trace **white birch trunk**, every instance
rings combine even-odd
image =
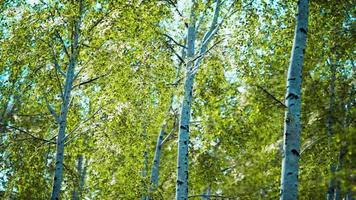
[[[79,52],[78,44],[79,42],[79,34],[81,23],[82,6],[82,2],[80,0],[79,16],[75,23],[74,36],[72,46],[72,54],[71,54],[66,74],[66,77],[64,89],[63,100],[59,117],[59,127],[56,146],[56,154],[55,169],[52,189],[51,200],[60,200],[60,192],[62,183],[63,173],[64,151],[64,143],[68,111],[70,102],[71,94],[74,78],[74,73],[75,67],[77,63],[77,59]]]
[[[151,170],[151,175],[150,179],[152,186],[150,190],[152,191],[152,190],[156,189],[158,185],[159,169],[160,160],[161,152],[161,146],[165,133],[165,129],[166,125],[164,124],[161,129],[160,132],[159,137],[158,135],[156,146],[153,163]]]
[[[195,4],[194,0],[193,1],[187,37],[187,57],[188,61],[186,69],[187,70],[185,82],[184,87],[184,94],[181,111],[179,127],[178,140],[178,146],[177,169],[176,192],[176,200],[184,200],[188,199],[188,157],[189,135],[189,126],[191,110],[192,97],[194,78],[194,74],[190,73],[194,65],[193,59],[195,50],[195,38],[196,32],[195,25],[196,27],[195,10]]]
[[[298,13],[293,46],[287,80],[287,89],[285,101],[286,102],[287,110],[285,114],[283,155],[282,164],[281,187],[280,200],[296,200],[298,195],[298,166],[300,147],[300,140],[301,126],[300,122],[301,106],[301,93],[302,73],[306,43],[308,19],[308,0],[298,0]]]

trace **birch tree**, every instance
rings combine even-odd
[[[215,2],[216,5],[210,28],[203,38],[200,45],[199,53],[195,59],[196,33],[197,35],[196,13],[197,5],[194,0],[191,3],[191,7],[188,27],[187,34],[187,57],[186,72],[184,86],[184,93],[181,108],[180,120],[179,124],[178,143],[177,170],[176,193],[176,199],[188,199],[188,158],[189,136],[189,126],[191,114],[191,108],[193,97],[193,88],[195,75],[200,65],[202,58],[207,51],[207,47],[212,38],[215,34],[219,28],[218,23],[220,8],[221,4],[219,0]]]
[[[285,104],[287,107],[287,111],[285,112],[284,133],[283,158],[282,163],[281,190],[280,198],[283,200],[288,200],[297,199],[298,191],[298,164],[300,153],[300,142],[301,126],[300,122],[301,106],[301,92],[302,74],[305,50],[306,48],[306,41],[308,26],[308,0],[300,0],[298,3],[298,12],[294,40],[288,73],[287,82],[287,90],[285,98]]]
[[[85,0],[78,42],[79,49],[66,119],[62,184],[60,199],[148,199],[176,199],[177,173],[177,129],[188,137],[186,149],[189,153],[189,166],[188,199],[200,198],[221,199],[273,199],[279,196],[283,139],[283,114],[286,108],[292,111],[295,106],[283,102],[285,87],[285,71],[282,66],[288,66],[289,54],[295,24],[292,19],[296,11],[293,1],[265,1],[241,0],[229,8],[234,1],[221,1],[216,29],[211,29],[217,4],[215,0],[183,1],[101,1]],[[50,199],[55,167],[56,139],[58,135],[60,109],[71,56],[79,2],[37,1],[6,0],[0,3],[0,158],[0,199]],[[348,1],[312,1],[310,5],[308,43],[303,70],[303,99],[300,112],[303,131],[299,153],[300,172],[298,187],[300,199],[322,199],[327,196],[329,180],[334,180],[332,195],[352,200],[354,183],[355,116],[354,51],[352,27],[354,17],[352,4]],[[195,25],[195,39],[189,46],[194,45],[194,53],[187,59],[187,31]],[[189,119],[182,120],[178,114],[185,97],[190,98]],[[330,79],[335,72],[333,110],[330,109]],[[333,58],[334,69],[324,61]],[[193,9],[195,24],[188,21]],[[178,125],[188,124],[188,131]],[[288,101],[296,100],[293,95],[289,95]],[[329,169],[332,163],[335,167],[334,173]],[[327,134],[330,129],[333,133],[331,138]],[[177,72],[181,62],[182,70]]]
[[[69,57],[69,61],[66,73],[65,74],[65,82],[64,87],[63,96],[60,113],[57,120],[59,125],[56,146],[56,153],[55,170],[54,175],[52,192],[51,199],[53,200],[57,200],[60,198],[60,194],[63,176],[64,149],[65,138],[66,134],[66,129],[67,117],[71,99],[71,93],[73,84],[75,77],[75,68],[77,64],[79,53],[79,42],[82,19],[82,16],[84,12],[84,2],[81,0],[79,3],[78,14],[74,20],[72,36],[73,36],[71,43],[71,53]]]

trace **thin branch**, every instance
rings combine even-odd
[[[6,128],[8,128],[16,130],[29,136],[33,139],[46,142],[47,143],[55,143],[50,141],[51,140],[45,140],[47,139],[40,138],[36,136],[35,136],[29,132],[20,128],[14,126],[8,125],[4,125],[6,124],[0,123]]]
[[[73,135],[73,131],[74,132],[82,125],[89,121],[93,118],[94,118],[97,113],[102,110],[103,106],[102,106],[97,110],[93,113],[93,114],[83,121],[78,123],[67,135],[64,139],[66,140],[72,133]]]
[[[207,11],[210,6],[206,6],[203,12],[200,13],[199,19],[197,23],[196,30],[197,31],[199,31],[200,25],[201,27],[202,21],[203,21]]]
[[[48,109],[51,114],[55,119],[55,120],[58,124],[60,122],[58,114],[55,112],[54,108],[50,105],[46,96],[43,98],[45,98],[46,104]]]
[[[89,130],[85,130],[85,131],[80,132],[76,134],[71,138],[69,140],[65,141],[65,145],[69,144],[71,142],[76,138],[84,133],[85,133]]]
[[[93,25],[89,27],[88,32],[89,33],[91,33],[94,29],[96,27],[102,22],[104,21],[104,19],[115,9],[111,9],[106,12],[108,13],[105,13],[102,17],[95,21]]]
[[[185,64],[186,63],[182,56],[178,54],[172,46],[168,44],[168,46],[177,57],[180,61],[181,63]]]
[[[276,102],[284,108],[288,108],[284,103],[279,100],[273,95],[265,89],[262,87],[258,85],[254,85],[261,90],[274,100]]]
[[[82,125],[91,120],[104,106],[101,106],[100,108],[89,117],[83,121],[78,123],[73,130],[68,133],[64,139],[65,140],[67,140],[69,136],[73,134],[73,132],[77,130]],[[69,140],[64,143],[66,144],[68,143],[78,136],[82,134],[87,131],[83,131],[83,132],[78,133],[75,135]],[[47,141],[51,141],[56,139],[55,138],[59,135],[57,134],[55,135]]]
[[[193,74],[194,74],[197,72],[200,65],[200,63],[203,57],[203,55],[205,55],[207,51],[207,47],[212,38],[217,32],[220,24],[218,24],[218,20],[220,11],[220,5],[221,7],[220,0],[217,0],[213,18],[209,29],[205,34],[202,40],[201,45],[199,52],[199,55],[195,58],[193,59],[193,63],[196,59],[197,60],[194,65],[192,69],[190,69],[190,73]],[[209,51],[211,49],[210,47]],[[222,19],[222,21],[221,24],[223,21]],[[213,47],[215,46],[214,44]]]
[[[174,83],[168,83],[165,85],[171,85],[175,87],[179,85],[178,84],[184,79],[184,76],[180,77],[173,82]]]
[[[204,35],[202,43],[202,47],[208,43],[209,42],[208,38],[211,37],[212,37],[213,33],[214,30],[217,29],[219,15],[220,11],[220,7],[221,5],[220,0],[217,0],[216,3],[216,5],[212,21],[209,29],[207,33]]]
[[[107,73],[91,79],[84,81],[78,84],[73,86],[72,89],[73,89],[80,86],[87,84],[88,84],[97,80],[103,77],[108,76],[111,71],[110,69],[108,73],[107,71]]]
[[[184,17],[181,11],[179,11],[178,6],[174,2],[170,0],[166,0],[166,2],[172,6],[173,6],[173,7],[177,13],[181,18],[185,18]],[[184,23],[184,24],[187,29],[188,25],[185,21]]]
[[[178,42],[173,38],[167,34],[163,33],[162,35],[166,37],[171,41],[177,45],[185,49],[187,49],[187,47],[183,45]]]
[[[231,170],[231,169],[236,167],[238,165],[236,164],[232,165],[232,166],[221,169],[221,173],[222,171],[223,173],[229,170]]]
[[[60,41],[62,45],[64,51],[68,58],[70,58],[70,55],[63,39],[58,31],[59,30],[55,30],[55,35]]]
[[[223,4],[218,2],[220,1],[217,1],[216,9],[214,15],[211,26],[208,32],[204,35],[201,47],[206,46],[214,35],[218,32],[219,29],[223,24],[226,19],[231,16],[239,10],[237,10],[231,11],[235,4],[236,4],[237,0],[234,0],[228,9],[228,10],[226,14],[219,23],[217,23],[219,16],[219,12],[216,12],[220,10],[220,6]],[[245,6],[244,7],[244,8],[252,4],[253,0],[250,3]]]
[[[79,69],[79,70],[74,76],[73,80],[76,80],[79,75],[85,67],[84,66]],[[87,64],[92,60],[90,60],[85,63],[86,64]]]
[[[168,135],[167,134],[166,138],[163,139],[160,145],[161,146],[162,146],[166,143],[172,138],[174,133],[178,128],[177,117],[174,122],[173,128],[172,129]]]
[[[307,146],[300,151],[300,157],[302,154],[303,153],[307,150],[311,148],[313,146],[318,142],[323,139],[328,137],[328,135],[325,135],[315,140]]]
[[[55,74],[57,82],[58,87],[60,91],[60,95],[62,100],[64,100],[63,86],[58,75],[58,71],[56,70]]]
[[[200,63],[204,56],[208,53],[216,46],[224,40],[222,39],[220,40],[215,43],[207,50],[200,54],[194,58],[193,58],[192,62],[193,62],[197,61],[195,65],[194,64],[194,68],[190,70],[191,75],[192,74],[195,74],[197,71],[199,67]]]
[[[53,63],[56,70],[57,71],[63,76],[66,77],[66,73],[62,70],[58,63],[55,52],[54,53],[54,48],[51,44],[50,42],[49,44],[50,49],[51,47],[51,51],[52,59]]]

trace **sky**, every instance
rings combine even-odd
[[[40,3],[39,2],[39,0],[26,0],[26,2],[33,5],[34,4]]]

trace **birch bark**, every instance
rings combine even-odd
[[[72,88],[74,79],[74,72],[78,57],[79,51],[78,45],[79,43],[80,30],[81,22],[81,18],[83,7],[82,1],[80,1],[79,16],[75,22],[75,26],[73,36],[72,49],[72,53],[70,57],[69,62],[67,69],[64,90],[63,99],[60,112],[59,119],[59,127],[56,145],[56,154],[55,169],[52,189],[51,200],[59,200],[60,196],[60,192],[62,183],[63,173],[64,151],[64,143],[65,135],[67,120],[67,116],[69,108],[71,93]]]
[[[301,126],[300,122],[301,106],[301,91],[302,73],[306,43],[308,19],[308,0],[298,0],[298,10],[297,21],[295,31],[294,41],[292,49],[291,57],[287,80],[287,88],[285,100],[287,108],[285,115],[284,130],[284,138],[281,181],[281,187],[280,200],[296,200],[298,195],[298,172],[299,164],[298,166],[300,147],[300,140]]]
[[[197,33],[196,24],[195,7],[197,7],[194,0],[192,2],[192,7],[190,17],[190,21],[188,26],[187,41],[187,56],[186,77],[184,87],[184,95],[181,110],[178,138],[178,147],[177,170],[176,195],[176,200],[184,200],[188,199],[188,159],[189,137],[189,127],[192,101],[193,97],[193,88],[195,75],[205,54],[207,50],[207,46],[213,37],[217,32],[218,28],[218,21],[221,3],[217,0],[211,25],[209,29],[204,36],[201,42],[201,46],[199,52],[199,58],[194,59],[195,49],[196,31]]]
[[[195,50],[196,24],[195,7],[195,1],[193,0],[192,3],[193,3],[190,16],[190,20],[188,28],[187,39],[187,56],[188,62],[186,68],[186,77],[184,87],[184,94],[181,111],[179,127],[178,140],[178,146],[177,169],[176,194],[176,200],[183,200],[188,199],[188,156],[189,134],[189,126],[191,110],[192,94],[194,79],[194,74],[191,73],[192,68],[194,67],[194,63],[193,59]]]

